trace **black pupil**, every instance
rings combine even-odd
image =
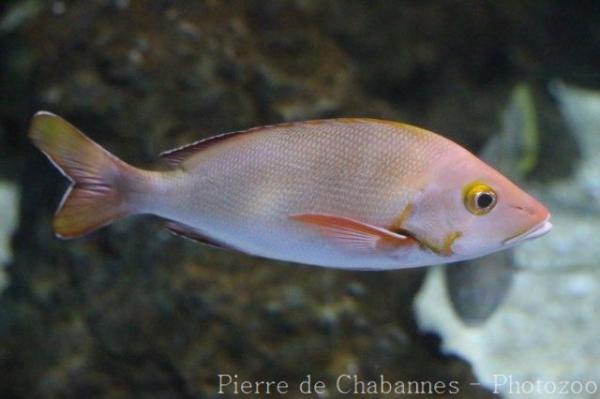
[[[491,195],[487,193],[481,193],[477,198],[477,206],[482,209],[488,208],[492,203],[493,199],[492,195]]]

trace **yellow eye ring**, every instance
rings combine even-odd
[[[478,183],[471,184],[465,187],[463,197],[464,204],[468,211],[473,214],[478,216],[487,214],[494,208],[497,202],[497,194],[491,187],[485,184],[477,182]]]

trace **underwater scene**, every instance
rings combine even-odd
[[[0,2],[0,398],[538,398],[600,398],[600,1],[354,0],[155,0],[7,0]]]

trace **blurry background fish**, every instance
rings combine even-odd
[[[1,252],[6,278],[0,301],[0,389],[5,397],[79,397],[87,395],[133,397],[215,397],[218,373],[236,373],[243,379],[286,379],[293,385],[309,373],[334,387],[338,375],[350,372],[370,379],[382,374],[394,380],[460,381],[462,398],[494,397],[491,389],[468,384],[485,380],[488,371],[532,377],[598,379],[598,320],[592,308],[598,302],[598,199],[594,176],[598,176],[598,108],[600,3],[593,1],[565,2],[389,1],[178,1],[105,0],[75,1],[12,0],[0,2],[0,192]],[[553,233],[499,259],[488,258],[449,279],[448,285],[425,284],[432,294],[413,320],[412,303],[423,282],[425,269],[370,274],[298,267],[226,253],[186,243],[133,218],[68,246],[51,238],[51,217],[66,183],[29,144],[25,133],[30,116],[42,108],[66,117],[101,144],[141,166],[149,164],[160,151],[220,132],[283,121],[344,116],[367,116],[407,122],[438,131],[479,154],[492,137],[508,130],[502,116],[520,83],[526,84],[533,100],[533,112],[515,104],[515,143],[493,153],[524,177],[523,183],[549,202],[555,226]],[[532,114],[536,115],[538,138],[520,135]],[[472,288],[482,282],[490,291],[489,300]],[[462,320],[452,311],[442,313],[451,296]]]

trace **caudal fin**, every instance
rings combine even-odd
[[[53,228],[58,237],[67,239],[81,236],[110,223],[131,213],[130,207],[127,203],[125,192],[127,174],[136,173],[137,169],[126,164],[102,148],[65,120],[49,112],[40,111],[33,117],[29,133],[30,139],[72,183],[64,196],[54,217]]]

